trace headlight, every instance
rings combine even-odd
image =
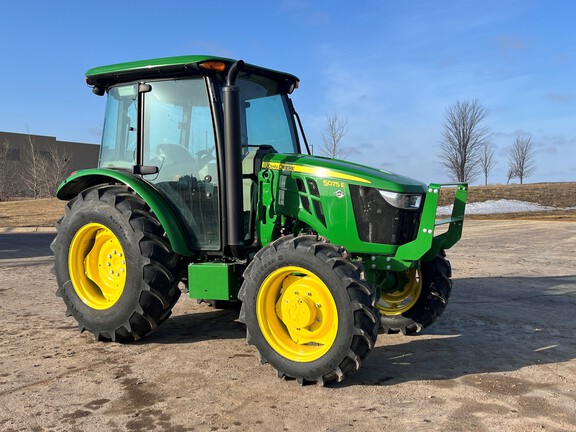
[[[419,209],[422,199],[422,194],[405,194],[387,191],[379,190],[380,195],[391,205],[397,208],[414,210]]]

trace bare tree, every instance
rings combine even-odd
[[[64,149],[60,149],[53,145],[52,145],[47,148],[47,152],[45,162],[45,175],[47,192],[49,196],[54,196],[58,187],[62,181],[64,181],[69,172],[70,159],[71,157]]]
[[[61,150],[54,146],[48,146],[42,149],[35,141],[34,137],[30,134],[28,134],[23,160],[24,164],[21,179],[30,196],[34,198],[49,197],[54,196],[58,185],[65,179],[68,169],[70,156],[65,151]]]
[[[508,166],[507,175],[507,185],[509,184],[511,179],[515,177],[515,172],[514,168],[510,165]]]
[[[3,201],[10,197],[12,193],[11,184],[12,179],[10,175],[11,172],[10,167],[10,162],[9,157],[10,149],[7,141],[4,141],[0,146],[0,201]]]
[[[534,172],[536,168],[534,153],[534,145],[530,137],[526,138],[516,137],[515,141],[510,151],[509,158],[509,172],[512,172],[514,177],[518,177],[520,181],[520,184],[523,184],[523,180]]]
[[[24,165],[21,174],[21,180],[30,195],[35,199],[39,197],[41,192],[42,172],[43,172],[42,163],[38,149],[38,147],[33,136],[28,132],[23,158]]]
[[[494,147],[491,143],[487,142],[482,148],[482,152],[480,156],[479,163],[482,171],[484,175],[485,185],[489,184],[488,183],[488,176],[492,171],[496,164],[495,155],[495,151]]]
[[[481,125],[487,115],[486,110],[477,99],[472,100],[460,101],[447,108],[445,115],[444,128],[441,139],[441,160],[453,180],[472,182],[477,176],[483,147],[486,143],[490,134],[490,128]]]
[[[322,133],[322,145],[320,151],[322,155],[332,158],[343,158],[350,154],[348,150],[342,147],[342,140],[348,131],[348,121],[346,117],[341,117],[336,111],[334,113],[326,116],[326,125],[324,130]]]

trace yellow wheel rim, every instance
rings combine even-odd
[[[321,279],[309,270],[295,266],[287,266],[274,271],[265,279],[260,288],[256,301],[256,313],[259,326],[266,340],[277,353],[287,359],[297,362],[310,362],[318,359],[328,352],[336,339],[338,327],[338,310],[331,292]]]
[[[112,231],[100,223],[90,223],[81,227],[74,236],[70,245],[68,261],[69,272],[72,284],[77,294],[86,305],[94,309],[101,310],[107,309],[113,306],[121,296],[126,282],[126,258],[122,247],[118,239]]]
[[[399,315],[407,311],[415,305],[422,291],[422,280],[420,270],[415,268],[413,269],[409,269],[406,274],[408,281],[402,288],[392,292],[383,292],[377,304],[378,309],[385,315]]]

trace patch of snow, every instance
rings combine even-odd
[[[545,206],[533,203],[515,200],[505,200],[490,200],[482,202],[468,203],[466,206],[465,214],[493,214],[508,213],[529,212],[555,210],[569,210],[576,209],[576,207],[574,207],[563,209],[555,207]],[[437,214],[443,216],[452,214],[452,205],[448,206],[438,207]]]

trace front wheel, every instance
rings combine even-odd
[[[358,369],[375,344],[379,322],[377,311],[374,307],[375,295],[374,290],[361,280],[359,268],[345,257],[345,251],[316,236],[288,236],[279,239],[259,251],[245,272],[243,284],[239,294],[242,305],[240,316],[247,328],[247,340],[259,350],[263,363],[269,363],[277,370],[278,376],[297,379],[300,383],[311,382],[323,384],[333,381],[341,381],[348,375]]]
[[[445,309],[452,290],[450,263],[446,258],[445,250],[441,250],[435,258],[427,262],[422,262],[419,268],[410,269],[400,278],[402,282],[395,291],[383,292],[377,303],[377,307],[381,314],[381,328],[384,333],[393,333],[414,334],[432,325]]]

